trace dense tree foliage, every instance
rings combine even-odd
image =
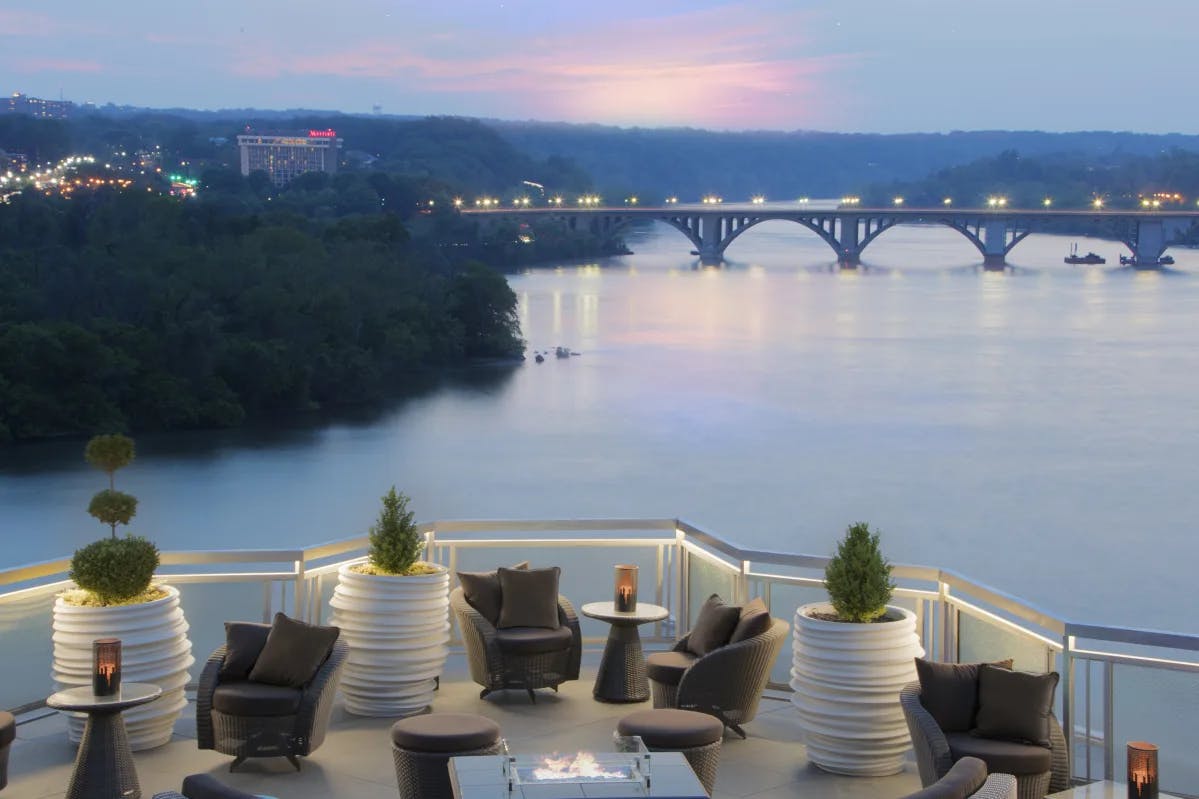
[[[415,243],[395,215],[378,212],[380,194],[356,207],[352,185],[326,195],[320,180],[299,182],[296,193],[315,194],[261,213],[250,182],[237,179],[222,191],[212,191],[208,200],[184,203],[150,194],[113,192],[68,201],[23,195],[0,207],[0,441],[120,429],[136,430],[236,425],[248,417],[283,411],[377,400],[417,369],[478,356],[514,357],[522,351],[513,296],[502,275],[488,268],[450,260],[434,245]]]

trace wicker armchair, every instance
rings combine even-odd
[[[959,757],[954,755],[950,740],[921,702],[921,690],[919,682],[911,682],[901,690],[900,702],[912,739],[922,784],[927,788],[946,775]],[[1049,718],[1051,771],[1015,775],[1019,799],[1043,799],[1047,794],[1063,791],[1070,787],[1067,744],[1059,722],[1052,714]],[[1034,750],[1035,744],[1025,745],[1001,742],[1009,751],[1018,746]],[[968,743],[975,745],[980,741],[965,733],[950,733],[954,736],[964,735]],[[1013,760],[1009,754],[1006,760]]]
[[[9,751],[16,734],[16,723],[13,715],[5,711],[0,711],[0,790],[7,785]]]
[[[988,774],[986,764],[977,758],[963,757],[952,766],[946,776],[918,792],[909,795],[904,799],[1017,799],[1017,780],[1013,775],[1001,773]]]
[[[463,591],[460,586],[450,593],[450,601],[466,650],[472,680],[483,687],[479,698],[500,689],[525,689],[532,701],[536,702],[534,689],[548,687],[556,691],[559,683],[578,679],[582,649],[582,639],[578,618],[571,603],[563,596],[558,596],[558,616],[560,625],[570,632],[564,647],[542,652],[514,651],[504,646],[502,632],[466,601]]]
[[[696,659],[687,666],[677,684],[670,684],[654,678],[654,668],[650,669],[654,708],[678,708],[699,711],[715,716],[742,738],[747,737],[742,725],[754,719],[761,696],[788,632],[789,623],[773,618],[767,631],[759,635],[717,648]],[[678,641],[672,651],[676,653],[687,653],[688,634]]]
[[[298,757],[308,755],[319,747],[324,740],[341,672],[349,651],[347,643],[340,637],[311,681],[302,688],[298,709],[286,715],[235,715],[217,710],[213,707],[213,695],[219,683],[219,673],[225,658],[226,647],[222,646],[212,653],[201,672],[196,697],[198,749],[210,749],[235,758],[230,767],[231,772],[248,757],[285,756],[298,772],[300,765]]]
[[[195,774],[185,777],[181,792],[169,791],[154,794],[153,799],[259,799],[260,795],[248,793],[223,784],[210,775],[206,774]]]

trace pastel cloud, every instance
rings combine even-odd
[[[99,73],[105,71],[105,66],[98,61],[85,59],[64,59],[49,57],[38,57],[18,60],[12,65],[15,71],[26,74],[34,74],[46,72],[61,73]]]
[[[379,37],[296,56],[289,50],[250,44],[238,49],[232,69],[239,77],[278,82],[301,76],[373,81],[409,96],[464,95],[510,109],[506,116],[536,116],[578,121],[603,121],[630,124],[680,124],[722,127],[800,127],[829,117],[818,79],[839,68],[844,56],[801,56],[804,14],[787,8],[748,19],[736,5],[664,15],[596,22],[521,39],[495,37],[491,31],[466,27],[427,36],[414,43]]]

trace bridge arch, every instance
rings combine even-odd
[[[765,222],[775,221],[796,223],[815,233],[820,239],[830,246],[836,255],[841,256],[841,249],[840,244],[836,237],[830,230],[826,230],[811,220],[798,216],[796,217],[744,217],[744,223],[737,226],[721,241],[721,251],[723,252],[734,240],[747,231]]]

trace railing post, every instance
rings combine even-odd
[[[1103,743],[1104,751],[1104,779],[1110,781],[1114,780],[1115,765],[1114,738],[1114,663],[1106,660],[1103,665],[1103,690],[1104,739]]]
[[[293,569],[295,572],[293,595],[293,611],[296,618],[312,623],[306,611],[305,595],[305,566],[303,560],[297,560],[293,562]]]
[[[690,629],[689,606],[689,563],[690,557],[685,546],[685,534],[680,530],[676,530],[676,550],[678,554],[678,570],[679,588],[678,595],[679,605],[675,615],[678,628],[684,630]]]
[[[1075,714],[1073,637],[1068,632],[1063,635],[1062,644],[1061,692],[1062,700],[1062,724],[1068,756],[1067,771],[1067,780],[1072,781],[1074,770],[1075,738],[1074,731],[1074,722]],[[1052,650],[1048,656],[1052,661]]]

